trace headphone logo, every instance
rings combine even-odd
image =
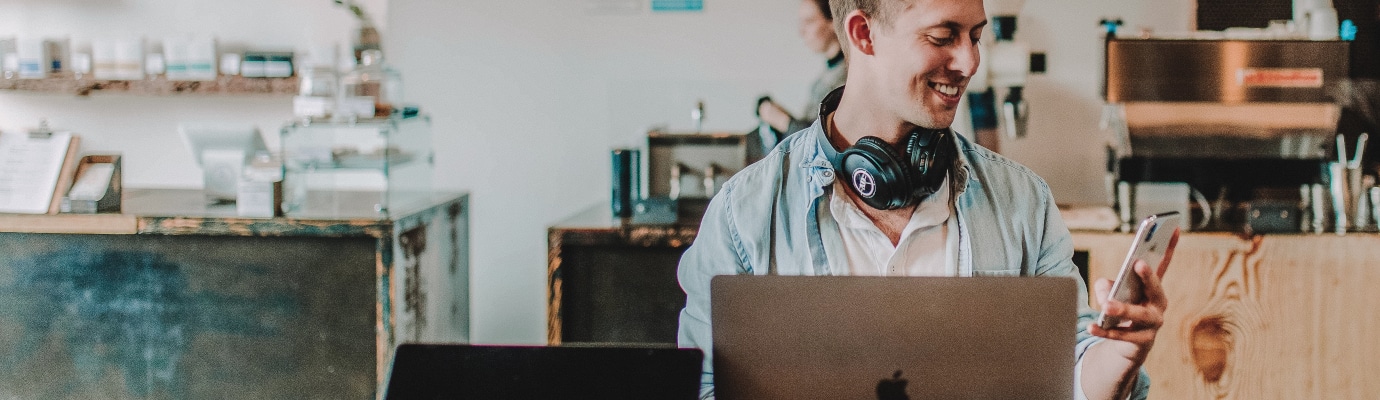
[[[871,198],[875,195],[876,187],[875,178],[862,168],[857,168],[853,173],[853,186],[860,196],[867,198]]]

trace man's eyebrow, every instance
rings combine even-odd
[[[940,27],[948,29],[955,32],[963,30],[964,24],[951,20],[947,20],[926,28],[931,29]],[[988,22],[985,18],[983,21],[973,26],[971,29],[980,30],[988,24]]]

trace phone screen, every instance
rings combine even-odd
[[[1174,232],[1179,228],[1182,217],[1177,211],[1149,216],[1144,219],[1139,226],[1133,242],[1113,284],[1111,291],[1112,299],[1125,303],[1132,304],[1140,303],[1143,299],[1142,282],[1134,271],[1135,261],[1142,260],[1152,267],[1158,267],[1162,262]],[[1103,313],[1097,319],[1097,324],[1105,329],[1109,329],[1118,325],[1120,321]]]

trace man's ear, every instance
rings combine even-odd
[[[871,22],[868,16],[861,10],[853,10],[844,17],[844,32],[851,48],[857,49],[861,53],[869,56],[874,54]]]

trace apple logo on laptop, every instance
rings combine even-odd
[[[885,378],[880,380],[876,387],[877,396],[878,400],[910,400],[906,392],[907,380],[900,377],[902,374],[902,370],[897,370],[889,380]]]

